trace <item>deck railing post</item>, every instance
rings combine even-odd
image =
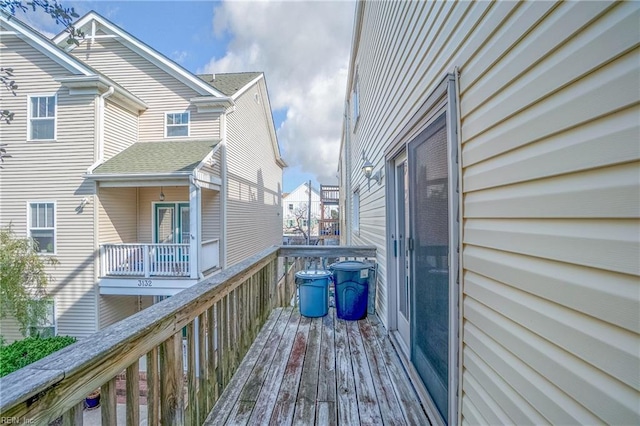
[[[143,261],[144,277],[146,278],[150,277],[150,267],[151,261],[149,245],[145,244],[143,246]]]

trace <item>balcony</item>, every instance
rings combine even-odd
[[[101,244],[100,249],[100,276],[99,283],[101,294],[137,294],[171,295],[197,283],[199,279],[197,271],[194,278],[194,258],[191,254],[191,244],[135,244]],[[213,239],[202,243],[201,252],[200,268],[202,273],[206,274],[219,268],[219,239]]]
[[[370,247],[298,246],[269,249],[52,355],[0,379],[0,417],[36,424],[46,424],[62,416],[63,424],[83,425],[83,398],[98,387],[101,391],[101,424],[116,425],[119,411],[128,426],[140,424],[142,414],[149,424],[188,425],[245,422],[252,419],[260,423],[293,424],[297,418],[306,424],[428,424],[420,403],[384,330],[373,314],[363,321],[347,322],[334,318],[333,314],[319,319],[304,318],[290,303],[295,292],[294,273],[308,258],[375,258],[375,249]],[[126,379],[126,397],[116,395],[116,379],[124,371]],[[146,384],[140,385],[141,368],[145,370]],[[146,398],[140,397],[142,387]]]

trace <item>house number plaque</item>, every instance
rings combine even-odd
[[[152,280],[143,279],[139,279],[138,282],[138,286],[141,287],[152,287],[153,285],[153,284]]]

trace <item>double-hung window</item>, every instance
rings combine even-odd
[[[353,202],[352,209],[352,224],[353,232],[359,232],[360,228],[360,194],[359,190],[353,191],[352,204]]]
[[[184,137],[189,136],[189,128],[190,116],[189,112],[183,112],[179,113],[167,113],[166,116],[165,137]]]
[[[42,253],[52,254],[56,252],[55,231],[55,203],[51,202],[31,202],[29,205],[29,235],[34,243],[34,248],[37,252]]]
[[[49,96],[29,96],[29,105],[28,109],[29,115],[28,136],[29,140],[56,140],[56,95]]]
[[[55,300],[47,298],[44,301],[45,316],[36,321],[33,321],[28,327],[28,335],[34,337],[39,336],[37,337],[46,338],[56,336]],[[29,316],[33,318],[34,314]]]

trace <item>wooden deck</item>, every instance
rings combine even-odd
[[[344,321],[336,319],[333,307],[327,317],[310,319],[302,316],[296,308],[277,308],[272,313],[227,387],[205,422],[208,425],[234,424],[317,425],[381,425],[429,425],[428,421],[397,355],[376,318],[372,317],[359,321]]]

